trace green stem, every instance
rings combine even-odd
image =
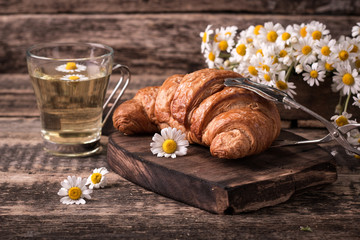
[[[294,61],[290,66],[286,74],[285,78],[285,82],[288,82],[288,80],[292,71],[294,67]]]
[[[346,100],[344,107],[344,112],[348,112],[347,111],[348,104],[351,96],[351,93],[349,93]]]

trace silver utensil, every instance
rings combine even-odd
[[[284,104],[294,108],[302,110],[306,112],[317,119],[322,123],[323,123],[329,132],[329,134],[324,137],[320,139],[311,140],[297,141],[283,140],[285,141],[275,143],[275,146],[286,146],[293,145],[310,144],[323,143],[328,142],[333,140],[337,141],[340,145],[350,152],[355,154],[360,155],[360,150],[349,143],[346,138],[346,134],[350,131],[359,128],[360,130],[360,124],[349,124],[339,127],[338,127],[315,112],[298,103],[291,97],[286,93],[278,89],[254,82],[246,78],[228,78],[224,81],[225,86],[232,87],[239,87],[247,89],[252,91],[258,94],[266,99]]]

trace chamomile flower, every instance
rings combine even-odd
[[[353,48],[353,46],[348,39],[344,40],[339,40],[339,43],[334,46],[334,53],[333,55],[332,62],[334,62],[334,67],[336,68],[341,67],[340,65],[348,64],[355,59],[355,53],[351,52]]]
[[[304,23],[300,24],[302,25],[295,24],[293,25],[294,31],[295,36],[299,39],[301,38],[305,38],[305,37],[309,36],[307,30],[307,25]]]
[[[293,65],[294,59],[292,55],[292,48],[290,47],[288,48],[280,48],[278,54],[278,61],[283,64],[287,66]]]
[[[304,68],[304,73],[302,74],[304,78],[302,79],[305,81],[311,86],[315,85],[319,86],[319,82],[323,82],[325,77],[326,72],[324,67],[323,65],[318,63],[319,62],[314,62],[311,66],[309,65],[305,65]]]
[[[294,90],[296,87],[293,82],[286,82],[285,79],[285,75],[286,75],[285,71],[281,71],[278,76],[278,78],[275,83],[275,87],[279,89],[280,90],[284,91],[286,93],[291,97],[292,97],[297,94],[296,93]]]
[[[70,75],[66,75],[62,77],[61,76],[61,80],[66,80],[77,81],[81,81],[88,80],[89,78],[81,74],[68,74]]]
[[[300,38],[298,43],[296,44],[294,44],[294,56],[296,56],[296,60],[300,63],[304,65],[313,63],[317,59],[315,53],[315,44],[313,39],[308,37],[304,38]]]
[[[94,169],[92,174],[88,177],[85,185],[90,185],[89,187],[90,189],[97,188],[103,188],[105,187],[107,183],[107,179],[105,175],[109,173],[109,171],[104,167],[100,167],[102,168],[96,168]]]
[[[353,97],[354,103],[353,101],[353,105],[360,107],[360,93],[357,93],[357,95]]]
[[[242,38],[241,38],[233,49],[232,49],[230,58],[228,59],[232,62],[235,62],[248,61],[251,56],[252,56],[253,52],[253,47],[249,44],[248,44],[246,39]]]
[[[239,35],[239,40],[244,39],[242,40],[246,40],[244,41],[249,44],[253,43],[253,42],[256,37],[256,35],[254,33],[254,28],[256,27],[252,26],[250,26],[246,29],[241,31]]]
[[[323,23],[321,23],[317,21],[311,21],[307,26],[306,30],[309,35],[313,40],[317,41],[321,39],[325,36],[329,34],[330,32]]]
[[[336,90],[337,91],[341,91],[343,95],[347,95],[351,93],[353,94],[357,94],[360,90],[360,77],[357,70],[355,69],[351,69],[351,68],[350,64],[345,64],[343,65],[339,65],[336,69],[335,75],[333,77],[334,86]]]
[[[65,64],[63,64],[56,67],[56,70],[61,72],[72,73],[77,72],[81,72],[85,71],[87,67],[84,65],[73,62],[68,62]]]
[[[65,180],[60,183],[62,187],[58,192],[59,197],[60,196],[64,196],[59,200],[64,204],[85,204],[86,202],[84,198],[89,199],[91,199],[90,193],[91,195],[92,191],[92,190],[87,188],[85,184],[86,182],[86,178],[77,177],[73,176],[72,177],[68,176]]]
[[[315,48],[315,52],[317,53],[318,57],[321,61],[328,61],[330,58],[331,60],[331,55],[334,50],[335,44],[336,44],[336,40],[335,39],[331,39],[331,36],[328,35],[318,41],[316,43],[317,48]]]
[[[200,37],[202,38],[201,51],[203,54],[204,52],[206,47],[210,40],[210,36],[215,32],[211,29],[212,25],[208,25],[205,30],[205,31],[200,33]]]
[[[352,48],[350,52],[351,53],[352,53],[357,56],[359,55],[360,49],[359,51],[360,45],[360,36],[356,38],[351,38],[347,37],[345,38],[347,42],[348,41],[352,46]]]
[[[150,144],[151,148],[151,152],[158,157],[169,157],[176,158],[176,156],[183,156],[187,154],[187,147],[189,146],[189,142],[185,139],[185,134],[175,128],[168,127],[161,130],[161,135],[157,133],[156,132],[152,139],[154,141]]]
[[[220,53],[219,49],[216,47],[216,43],[214,44],[209,44],[207,48],[206,48],[204,52],[204,56],[206,60],[205,60],[209,68],[216,68],[217,65],[221,65],[223,61],[223,59],[219,57]]]
[[[273,87],[275,84],[276,76],[275,78],[275,73],[262,70],[259,73],[259,77],[261,80],[261,82],[260,83],[265,85]]]
[[[214,40],[216,43],[216,45],[220,51],[225,51],[230,52],[233,47],[235,44],[235,43],[234,39],[236,35],[237,27],[233,26],[229,27],[227,27],[225,28],[221,27],[220,29],[216,29],[215,32]]]
[[[295,37],[294,30],[293,26],[292,25],[288,25],[284,30],[279,32],[280,35],[278,37],[276,41],[277,46],[282,49],[285,47],[289,46],[294,38],[292,37]]]
[[[360,145],[360,131],[357,129],[353,129],[355,130],[350,131],[350,135],[349,133],[347,139],[351,145],[358,146]]]
[[[279,23],[274,24],[273,22],[266,22],[263,27],[259,29],[259,41],[260,39],[263,43],[272,44],[276,44],[276,42],[278,38],[284,30],[281,24]]]
[[[352,37],[355,37],[360,36],[360,22],[358,23],[356,24],[358,25],[353,26],[352,29]]]
[[[335,115],[330,118],[330,120],[333,120],[335,125],[339,127],[346,125],[350,123],[350,120],[349,120],[352,116],[353,115],[346,112],[344,112],[340,115]]]

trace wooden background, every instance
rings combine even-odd
[[[96,167],[107,166],[106,151],[107,137],[103,137],[104,152],[97,156],[85,158],[66,158],[50,156],[42,150],[42,140],[40,136],[40,121],[32,88],[27,73],[25,59],[25,49],[34,43],[47,42],[91,41],[107,44],[115,48],[115,60],[132,68],[133,78],[125,97],[129,98],[141,87],[161,84],[170,74],[191,72],[205,66],[200,51],[200,34],[209,23],[215,26],[234,25],[243,28],[268,21],[280,22],[284,25],[318,20],[327,25],[334,37],[350,33],[351,27],[360,21],[360,1],[318,0],[293,1],[283,0],[216,0],[193,0],[175,1],[153,0],[129,0],[125,1],[107,0],[92,1],[88,0],[0,0],[0,216],[0,239],[38,238],[43,239],[71,238],[98,239],[109,238],[146,239],[359,239],[360,205],[360,167],[358,159],[347,156],[342,148],[335,145],[321,145],[336,155],[338,179],[334,184],[298,194],[283,204],[236,216],[223,216],[215,215],[153,193],[127,181],[111,171],[107,188],[95,192],[88,204],[80,206],[68,206],[60,204],[57,192],[60,188],[60,182],[69,175],[86,176]],[[337,94],[331,94],[329,87],[311,89],[300,83],[298,101],[330,118],[337,99]],[[309,139],[321,137],[328,132],[323,129],[294,128],[295,133]],[[308,119],[307,115],[294,111],[282,111],[282,117],[289,120]],[[310,226],[313,232],[300,231],[300,226]]]
[[[278,22],[285,26],[289,24],[307,22],[317,20],[325,24],[330,30],[333,37],[337,38],[341,35],[350,35],[352,26],[360,21],[360,1],[352,0],[343,1],[329,0],[315,1],[311,0],[297,1],[277,0],[273,1],[259,0],[240,0],[220,1],[204,0],[194,1],[136,0],[124,1],[108,0],[94,1],[76,0],[72,1],[60,0],[56,1],[40,0],[36,1],[26,0],[0,0],[0,7],[0,113],[9,116],[37,116],[38,114],[31,86],[27,74],[25,52],[28,47],[36,43],[47,42],[68,42],[75,41],[98,42],[112,46],[115,51],[115,61],[130,66],[133,74],[132,91],[126,92],[126,98],[132,97],[137,89],[149,85],[160,85],[168,76],[178,73],[188,73],[206,67],[200,49],[201,39],[199,35],[209,23],[215,27],[235,25],[242,29],[269,21]],[[311,88],[300,79],[295,80],[298,94],[296,100],[327,118],[331,117],[338,100],[338,94],[332,93],[330,89],[331,82],[330,78],[320,87]],[[295,120],[312,119],[309,115],[297,110],[280,110],[283,120]],[[352,107],[349,111],[360,118],[359,110]],[[3,106],[6,101],[12,105]],[[116,72],[112,78],[117,77]]]

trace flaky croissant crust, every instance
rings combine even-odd
[[[161,128],[170,127],[177,128],[185,133],[190,143],[196,143],[210,147],[211,154],[217,157],[235,159],[259,153],[267,149],[280,133],[281,125],[280,117],[275,104],[246,89],[230,87],[225,87],[223,83],[226,78],[241,77],[241,75],[232,71],[209,69],[204,69],[185,75],[174,75],[165,80],[161,87],[147,87],[139,90],[133,99],[126,101],[117,107],[113,115],[114,127],[120,131],[127,134],[150,133],[158,132]]]

